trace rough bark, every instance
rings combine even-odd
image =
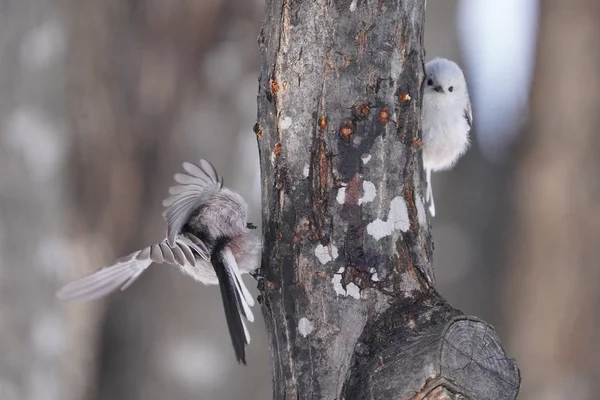
[[[516,363],[507,357],[493,328],[479,319],[467,317],[449,305],[435,290],[432,266],[432,242],[422,197],[423,188],[419,131],[423,57],[422,34],[424,3],[418,0],[394,1],[297,1],[273,0],[266,3],[266,15],[261,36],[262,63],[259,83],[257,136],[259,145],[263,188],[263,221],[265,245],[261,275],[261,302],[269,334],[275,399],[370,399],[442,397],[485,399],[516,399],[520,380]]]
[[[531,121],[524,140],[520,142],[514,202],[516,209],[512,259],[508,268],[507,315],[511,328],[510,345],[520,356],[520,364],[526,377],[522,391],[523,398],[570,398],[584,400],[598,398],[600,370],[598,366],[600,331],[598,308],[600,297],[597,286],[600,279],[598,240],[600,233],[600,194],[598,186],[600,136],[598,132],[600,49],[597,44],[600,37],[600,3],[593,0],[578,0],[567,3],[556,1],[542,2],[536,71],[531,100]]]

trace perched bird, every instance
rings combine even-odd
[[[177,266],[186,274],[207,285],[219,284],[228,327],[237,361],[246,364],[244,347],[250,343],[250,337],[243,319],[253,322],[254,317],[250,307],[254,305],[254,300],[240,276],[258,268],[261,255],[261,239],[249,231],[256,227],[247,222],[247,204],[239,194],[223,187],[223,180],[208,161],[200,160],[199,165],[188,162],[182,164],[186,173],[177,173],[174,178],[179,185],[169,188],[170,197],[162,202],[165,209],[163,216],[167,223],[167,235],[163,241],[134,252],[111,265],[66,285],[56,293],[59,298],[67,300],[94,300],[118,289],[125,290],[153,263],[165,263]]]
[[[473,120],[470,100],[466,83],[462,70],[455,62],[441,58],[437,58],[430,61],[425,65],[426,83],[423,96],[422,115],[423,165],[426,172],[427,186],[426,197],[431,215],[435,217],[435,207],[431,179],[431,172],[449,169],[453,167],[456,162],[466,151],[469,145],[469,134]]]

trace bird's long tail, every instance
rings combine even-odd
[[[431,169],[427,169],[426,172],[427,187],[426,192],[426,196],[425,200],[430,203],[429,204],[429,209],[430,213],[434,218],[435,214],[435,207],[433,193],[432,188],[431,173]]]
[[[232,343],[238,362],[246,364],[245,355],[245,346],[250,343],[250,336],[242,317],[253,323],[254,317],[250,307],[254,305],[254,300],[242,280],[238,266],[232,253],[228,246],[224,244],[218,244],[215,247],[211,256],[211,262],[218,278],[224,309],[227,323]]]

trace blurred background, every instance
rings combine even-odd
[[[5,0],[0,2],[0,400],[270,399],[271,386],[266,335],[260,319],[249,327],[254,340],[248,349],[249,368],[240,367],[234,361],[217,287],[200,286],[170,267],[154,266],[126,291],[91,304],[68,304],[57,301],[53,294],[63,284],[164,236],[161,203],[173,176],[183,160],[210,159],[230,186],[249,199],[251,220],[260,224],[258,155],[254,132],[259,55],[256,41],[264,13],[262,0],[145,1],[95,0]],[[597,131],[600,120],[600,5],[594,0],[504,0],[428,0],[425,36],[427,60],[439,55],[456,60],[463,66],[470,86],[474,117],[473,147],[452,171],[434,174],[438,215],[433,221],[436,272],[439,290],[454,306],[494,324],[510,355],[518,360],[523,379],[520,399],[596,399],[600,388],[600,270],[597,243],[600,238],[600,136]]]

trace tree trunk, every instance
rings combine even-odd
[[[435,290],[432,266],[432,244],[422,194],[420,123],[421,85],[423,78],[423,31],[424,3],[418,0],[392,1],[299,1],[271,0],[266,3],[266,16],[260,39],[262,62],[259,83],[257,134],[262,172],[264,245],[260,300],[269,333],[276,399],[340,399],[437,398],[465,396],[476,399],[515,399],[520,381],[517,364],[507,356],[493,328],[484,322],[464,315],[449,305]]]

